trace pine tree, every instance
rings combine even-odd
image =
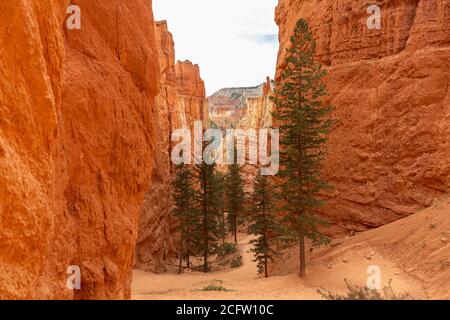
[[[176,166],[176,176],[172,184],[173,192],[172,196],[174,203],[174,207],[171,213],[178,219],[178,224],[177,228],[180,234],[179,249],[179,273],[182,273],[182,262],[185,257],[187,260],[187,267],[190,268],[190,258],[198,241],[198,211],[196,208],[196,192],[194,188],[194,178],[192,172],[186,165],[183,164]]]
[[[306,21],[301,18],[297,23],[285,61],[286,67],[277,86],[273,100],[276,106],[273,116],[281,123],[280,129],[281,169],[279,173],[281,180],[281,196],[284,201],[284,205],[281,209],[285,212],[285,221],[289,230],[299,243],[300,277],[306,276],[305,237],[312,239],[314,244],[322,243],[328,239],[318,231],[318,226],[325,222],[315,215],[315,210],[324,203],[318,196],[319,192],[328,186],[320,177],[320,165],[324,157],[324,146],[333,121],[326,118],[333,108],[323,103],[323,98],[327,93],[323,78],[327,75],[320,64],[314,61],[316,47],[316,43]]]
[[[209,272],[208,258],[211,253],[215,251],[221,238],[221,223],[222,212],[220,202],[220,181],[216,173],[216,164],[207,164],[203,161],[201,164],[197,165],[198,175],[200,184],[198,208],[200,212],[200,218],[201,240],[199,246],[199,248],[203,254],[203,272]]]
[[[223,173],[219,171],[216,172],[216,177],[218,185],[218,200],[219,216],[219,220],[218,224],[219,234],[223,245],[225,244],[225,240],[227,233],[227,228],[225,216],[225,177]]]
[[[238,218],[243,215],[245,201],[244,182],[242,175],[242,166],[237,163],[237,149],[235,146],[234,155],[234,159],[233,164],[228,166],[228,171],[225,177],[225,183],[226,207],[228,214],[229,227],[231,231],[234,238],[235,243],[237,243],[237,232]]]
[[[252,210],[249,214],[248,218],[250,223],[249,232],[257,237],[249,242],[254,246],[251,250],[254,255],[254,261],[257,262],[258,270],[258,274],[264,273],[265,277],[268,278],[268,262],[273,261],[276,254],[275,250],[273,249],[274,243],[279,235],[281,234],[281,227],[275,215],[273,196],[274,191],[270,180],[265,176],[257,176],[254,183],[254,191],[252,197]]]

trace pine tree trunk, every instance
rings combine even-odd
[[[208,260],[207,262],[208,256],[208,235],[207,230],[208,229],[204,228],[204,259],[203,268],[203,272],[206,273],[208,272]]]
[[[202,202],[203,206],[202,211],[203,209],[203,237],[204,255],[203,272],[206,273],[208,272],[208,268],[207,261],[208,257],[209,233],[208,235],[209,229],[207,216],[208,212],[207,201],[207,197],[206,195],[209,190],[207,190],[206,181],[206,173],[204,173],[205,177],[204,176],[203,194],[203,198]]]
[[[234,236],[235,244],[237,244],[237,215],[234,215],[233,220],[234,218]]]
[[[265,267],[264,266],[265,270],[265,278],[268,278],[268,262],[267,255],[265,255],[265,259],[264,263]]]
[[[300,270],[299,275],[301,278],[305,277],[306,273],[306,267],[305,248],[305,236],[303,230],[300,230],[299,233],[299,240],[300,260]]]
[[[206,273],[208,272],[208,260],[207,262],[208,256],[208,232],[206,224],[206,219],[205,217],[204,224],[203,236],[204,246],[204,259],[203,268],[203,272]]]
[[[187,268],[190,268],[190,263],[191,247],[191,241],[189,237],[188,238],[186,242],[186,258]],[[191,234],[191,231],[189,227],[188,230],[188,234]]]
[[[207,250],[205,250],[204,255],[203,273],[207,273],[208,271],[208,264],[207,259],[208,257]]]
[[[204,255],[203,272],[206,273],[208,272],[208,261],[207,263],[208,255],[208,249],[209,245],[208,241],[209,241],[208,233],[208,229],[206,213],[206,207],[204,207],[203,224],[203,237],[204,251]]]
[[[222,210],[222,220],[223,232],[222,241],[222,245],[225,245],[226,230],[225,223],[225,213],[223,209]]]
[[[177,273],[181,274],[182,272],[182,265],[183,257],[185,253],[185,244],[184,246],[185,238],[185,219],[182,217],[181,221],[182,227],[180,249],[180,253],[179,268],[179,272]]]

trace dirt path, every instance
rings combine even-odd
[[[241,240],[238,244],[238,248],[242,256],[242,266],[237,268],[225,271],[205,274],[197,272],[181,274],[164,274],[158,275],[137,270],[134,270],[133,277],[133,299],[251,299],[275,297],[282,296],[287,293],[285,279],[287,277],[275,277],[268,280],[257,276],[257,268],[250,251],[251,246],[249,242],[252,238],[251,236],[240,234]],[[216,281],[221,281],[223,287],[232,291],[226,292],[210,292],[196,291]]]
[[[158,275],[137,270],[133,272],[132,294],[134,299],[172,299],[176,300],[191,299],[310,299],[322,299],[316,290],[322,288],[341,292],[345,291],[344,278],[349,279],[354,283],[364,285],[367,278],[367,267],[374,264],[383,267],[383,283],[386,284],[389,279],[393,279],[393,286],[400,291],[407,291],[420,298],[424,296],[421,285],[401,271],[396,265],[386,260],[380,254],[374,254],[368,262],[365,253],[372,248],[353,247],[333,249],[325,255],[310,262],[308,269],[308,275],[305,279],[301,279],[294,273],[271,277],[267,279],[258,277],[256,273],[257,269],[250,252],[250,244],[251,236],[242,235],[238,246],[243,258],[243,265],[238,268],[221,272],[204,274],[199,272],[180,274],[162,274]],[[226,292],[208,291],[197,291],[217,280],[222,281],[222,286],[231,291]]]

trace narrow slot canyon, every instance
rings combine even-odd
[[[294,300],[325,299],[320,290],[346,294],[346,281],[365,287],[373,269],[380,270],[380,284],[416,299],[450,299],[450,1],[441,0],[374,1],[381,6],[381,29],[368,30],[365,0],[278,0],[270,11],[277,30],[276,49],[271,61],[276,67],[255,82],[241,86],[243,79],[227,79],[222,83],[237,83],[217,89],[209,71],[196,56],[179,58],[176,35],[180,22],[160,19],[155,0],[19,0],[0,3],[0,273],[0,300],[130,300]],[[324,205],[313,209],[315,215],[329,223],[319,230],[330,242],[317,247],[315,239],[306,239],[307,276],[299,277],[299,247],[284,234],[267,250],[275,253],[263,271],[254,254],[259,240],[252,232],[259,220],[251,220],[261,168],[262,142],[243,137],[239,146],[239,134],[270,132],[269,149],[275,138],[272,129],[280,129],[283,150],[283,122],[276,117],[282,103],[275,101],[287,71],[292,37],[301,20],[307,22],[316,44],[313,61],[322,65],[327,74],[323,79],[328,93],[322,100],[335,108],[330,114],[336,120],[329,131],[319,175],[332,187],[315,192]],[[174,163],[174,151],[181,143],[173,134],[183,128],[194,146],[199,124],[201,136],[208,129],[234,134],[232,148],[244,147],[243,165],[217,163],[211,188],[218,188],[210,205],[222,224],[210,232],[213,249],[198,244],[193,253],[186,249],[181,234],[198,243],[198,218],[180,232],[183,221],[176,213],[181,201],[196,201],[193,215],[205,209],[207,167],[194,156],[188,166],[195,181],[188,199],[176,198],[182,166]],[[242,189],[241,210],[232,221],[229,179],[233,167],[238,170]],[[224,53],[214,61],[225,66],[236,63]],[[275,188],[282,188],[284,176],[275,175],[269,179]],[[284,211],[276,197],[272,210]],[[79,280],[73,285],[71,276],[79,271]],[[183,151],[180,156],[192,156],[196,150]],[[258,150],[255,164],[252,160],[251,150]],[[276,170],[285,170],[282,160]],[[81,24],[75,25],[79,12]]]

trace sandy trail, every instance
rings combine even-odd
[[[162,274],[158,275],[137,270],[133,272],[132,299],[169,299],[173,300],[194,299],[272,299],[276,300],[293,299],[322,299],[316,290],[320,288],[341,292],[345,291],[344,279],[346,278],[357,284],[365,285],[368,276],[367,267],[374,264],[383,267],[383,276],[382,281],[385,285],[391,278],[395,289],[401,292],[406,291],[418,298],[426,297],[420,283],[403,272],[394,264],[377,253],[372,255],[369,262],[366,257],[366,251],[375,249],[357,247],[344,249],[340,248],[334,249],[311,261],[308,266],[308,276],[302,280],[294,273],[284,275],[272,276],[267,279],[257,276],[257,269],[250,250],[250,244],[251,236],[240,234],[241,240],[238,246],[243,258],[243,265],[238,268],[220,272],[204,274],[197,272],[181,274]],[[222,281],[222,286],[230,290],[229,292],[217,292],[213,291],[205,292],[198,290],[212,283],[215,279]]]

